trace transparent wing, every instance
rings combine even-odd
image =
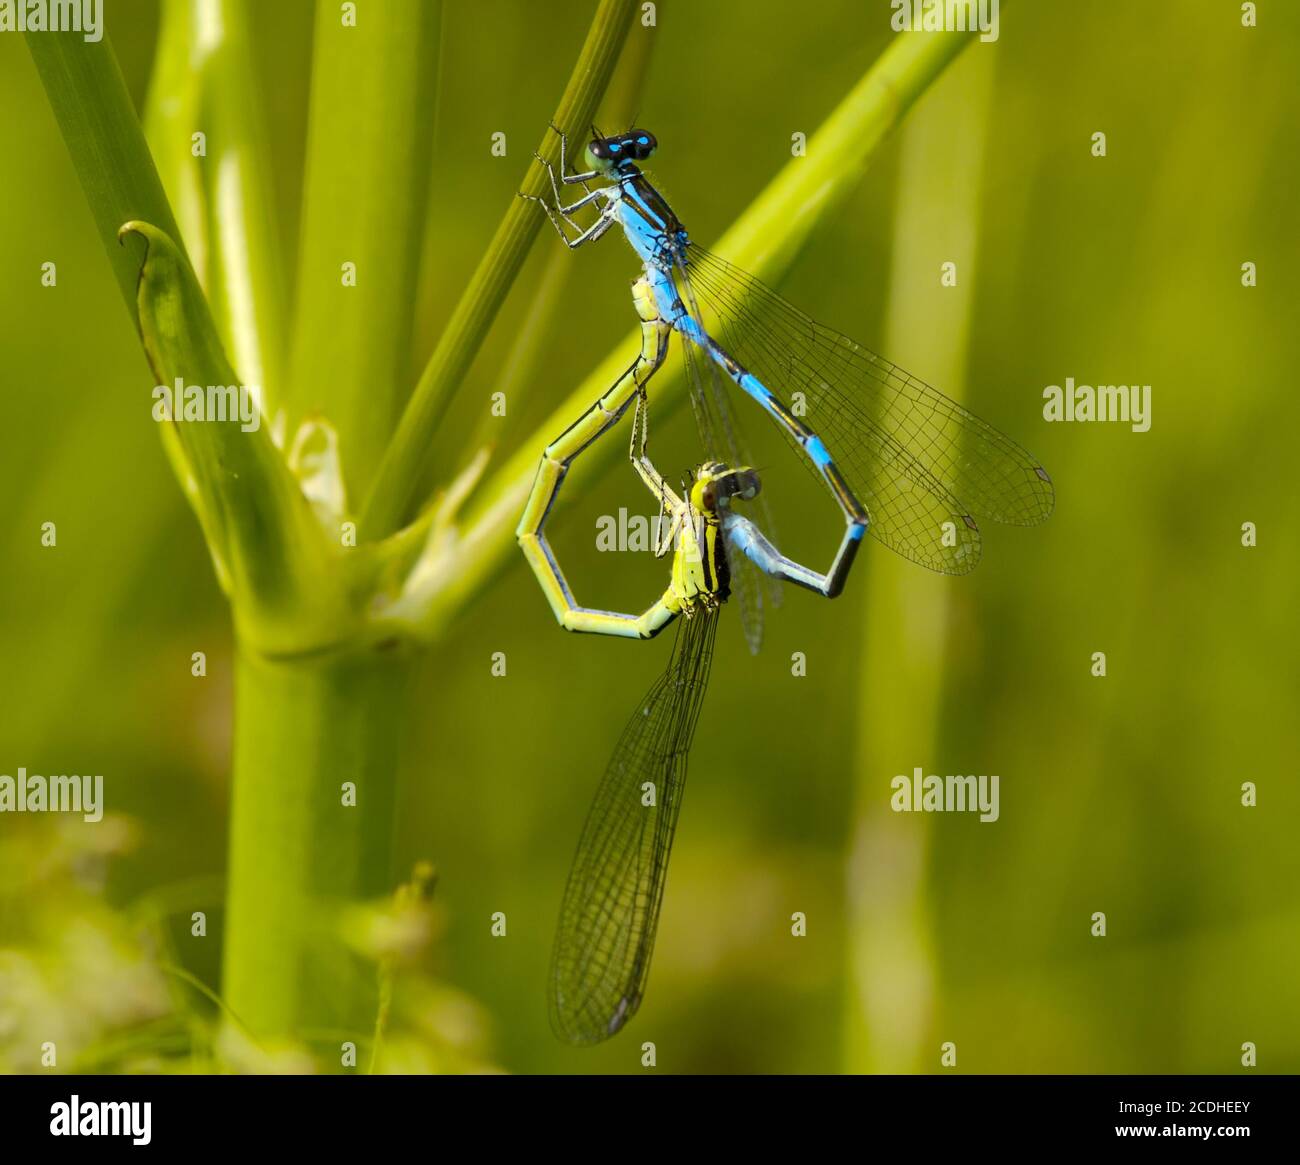
[[[754,466],[754,461],[748,450],[739,421],[733,410],[722,372],[713,361],[701,355],[691,342],[678,337],[687,371],[692,407],[707,457],[734,466]],[[731,594],[740,612],[742,628],[751,654],[758,654],[762,646],[764,617],[764,591],[774,609],[781,605],[782,589],[780,580],[763,576],[746,557],[738,556],[731,566]],[[754,518],[770,539],[778,539],[766,494],[760,493],[750,504]],[[678,276],[685,303],[697,322],[704,326],[689,276],[679,267]]]
[[[670,662],[624,728],[592,803],[565,888],[551,969],[551,1023],[557,1035],[573,1044],[594,1044],[618,1032],[636,1011],[644,994],[664,890],[668,861],[682,799],[690,745],[708,681],[719,613],[713,607],[679,619]],[[646,805],[647,785],[653,785],[654,805]]]
[[[841,334],[815,322],[754,277],[695,244],[688,245],[684,262],[699,301],[715,319],[713,334],[732,355],[789,404],[794,394],[801,394],[804,410],[794,409],[824,441],[855,494],[870,513],[870,534],[902,556],[936,571],[961,575],[976,566],[982,549],[977,518],[1017,525],[1034,525],[1048,518],[1054,506],[1052,481],[1037,460],[1003,433],[917,378]]]
[[[706,458],[735,466],[753,464],[746,450],[726,392],[715,365],[701,355],[688,340],[678,338],[688,377],[688,386]],[[759,571],[743,556],[735,556],[729,564],[731,596],[739,610],[742,629],[751,654],[758,654],[762,646],[764,623],[764,585]],[[755,510],[755,518],[771,539],[775,539],[765,495],[761,494],[751,503]],[[773,607],[780,606],[780,583],[772,579],[770,591]]]

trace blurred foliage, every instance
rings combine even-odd
[[[661,1071],[836,1071],[851,943],[845,893],[872,894],[868,873],[847,865],[855,788],[888,791],[895,772],[999,772],[1002,820],[903,820],[930,831],[924,877],[935,999],[921,1062],[954,1039],[961,1071],[1233,1072],[1244,1040],[1259,1043],[1261,1071],[1300,1071],[1300,862],[1292,723],[1300,682],[1294,609],[1297,491],[1282,475],[1300,413],[1290,382],[1300,348],[1288,275],[1300,258],[1294,211],[1300,9],[1267,6],[1256,31],[1240,28],[1237,4],[1098,3],[1006,5],[998,44],[973,46],[939,84],[961,90],[974,53],[997,54],[980,199],[966,401],[1038,454],[1058,484],[1058,512],[1043,530],[990,532],[983,566],[968,579],[916,579],[943,592],[951,611],[946,645],[907,666],[936,671],[942,723],[877,772],[854,772],[855,741],[874,719],[907,741],[909,709],[860,677],[863,603],[878,545],[834,605],[790,593],[755,661],[724,627],[673,864],[649,995],[629,1034],[591,1052],[563,1048],[548,1033],[543,988],[555,913],[585,807],[618,729],[667,649],[561,636],[521,561],[476,603],[423,667],[424,703],[398,820],[401,869],[430,858],[439,871],[433,920],[352,917],[394,979],[380,1067],[394,1070],[639,1071],[640,1041],[655,1040]],[[214,1004],[167,965],[217,988],[231,706],[229,621],[198,530],[172,480],[148,408],[149,373],[21,38],[0,36],[0,154],[6,175],[0,230],[0,770],[103,772],[111,822],[0,820],[0,1068],[34,1070],[42,1041],[59,1041],[61,1067],[301,1067],[303,1049],[213,1048]],[[707,245],[788,159],[791,132],[811,131],[892,37],[885,0],[790,7],[781,0],[665,3],[640,117],[662,142],[654,177]],[[590,4],[449,3],[411,367],[422,365],[513,191],[590,17]],[[890,298],[918,295],[944,258],[919,248],[922,276],[891,270],[895,156],[889,151],[847,207],[811,242],[782,289],[809,312],[877,347]],[[539,376],[507,430],[517,439],[629,328],[632,254],[615,239],[575,256]],[[294,270],[313,20],[306,2],[259,5],[252,40],[269,108],[280,228]],[[622,468],[570,479],[575,505],[554,540],[576,586],[599,603],[644,602],[662,587],[661,563],[594,552],[594,518],[644,504]],[[445,422],[436,461],[448,481],[499,377],[555,242],[543,240]],[[1040,391],[1068,377],[1153,384],[1153,429],[1044,424]],[[834,527],[811,483],[757,440],[782,536],[797,555]],[[144,101],[158,20],[154,3],[109,0],[107,24],[134,99]],[[655,448],[685,467],[692,437],[685,415],[659,421]],[[928,379],[933,335],[920,328],[889,357]],[[396,958],[411,929],[426,946],[415,971]],[[208,937],[190,937],[192,910],[211,911]],[[39,547],[43,521],[58,523],[58,552]],[[1258,523],[1260,547],[1240,548],[1241,522]],[[1239,807],[1244,780],[1259,783],[1259,808]],[[1092,911],[1107,911],[1109,937],[1089,937]],[[794,910],[808,914],[808,938],[788,937]],[[44,261],[58,262],[58,289],[39,286]],[[1108,158],[1090,157],[1089,135],[1107,132]],[[191,677],[191,652],[208,652],[208,677]],[[1244,261],[1259,264],[1259,287],[1240,286]],[[1104,681],[1088,674],[1096,650],[1110,657]],[[791,652],[807,653],[808,677],[790,676]],[[508,158],[490,156],[492,133],[507,134]],[[507,652],[508,676],[491,675],[491,652]],[[495,911],[508,916],[508,938],[491,937]]]
[[[44,1067],[97,1069],[103,1062],[124,1066],[133,1062],[130,1043],[107,1055],[101,1042],[120,1029],[141,1028],[151,1044],[159,1037],[158,1024],[170,1011],[166,981],[147,945],[142,943],[127,919],[109,906],[104,896],[107,865],[112,858],[131,849],[136,831],[121,817],[107,816],[92,829],[79,828],[57,818],[34,819],[32,827],[8,825],[0,852],[0,916],[3,920],[4,947],[0,951],[0,1070],[31,1073]]]
[[[428,951],[445,923],[429,899],[430,872],[422,864],[389,901],[351,907],[342,921],[352,949],[376,967],[385,1000],[382,1032],[306,1033],[307,1044],[254,1040],[195,973],[179,964],[183,945],[202,941],[193,914],[219,913],[220,883],[200,880],[166,886],[116,910],[106,895],[112,864],[137,850],[141,829],[124,817],[108,815],[94,827],[53,817],[26,819],[5,831],[0,858],[0,1071],[29,1073],[46,1070],[119,1073],[212,1071],[311,1072],[340,1059],[345,1040],[357,1045],[353,1062],[362,1070],[384,1072],[483,1072],[496,1070],[484,1054],[489,1025],[480,1005],[428,973]]]

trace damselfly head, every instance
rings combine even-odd
[[[588,145],[586,151],[588,166],[601,172],[615,171],[628,165],[648,159],[656,149],[658,143],[652,133],[640,129],[631,129],[625,133],[606,137],[598,133]]]
[[[730,507],[732,499],[752,500],[759,492],[761,485],[757,472],[749,467],[731,467],[715,461],[700,466],[690,490],[691,504],[700,511],[709,515]]]

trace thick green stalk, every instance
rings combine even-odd
[[[229,1007],[257,1036],[306,1036],[324,1030],[343,1030],[368,1039],[377,1006],[375,968],[355,958],[340,938],[336,907],[344,902],[383,896],[392,890],[391,850],[396,786],[411,667],[409,656],[392,652],[289,665],[271,663],[241,649],[236,680],[234,779],[222,992]],[[345,804],[349,784],[355,791],[355,805]]]
[[[350,498],[364,497],[410,390],[412,314],[425,226],[433,148],[442,9],[428,0],[385,0],[383,13],[369,13],[352,28],[343,25],[338,4],[320,3],[315,28],[311,102],[292,360],[290,422],[315,414],[326,417],[341,436],[340,451]],[[344,263],[354,264],[355,281],[344,284]]]
[[[876,150],[927,87],[974,37],[963,32],[897,37],[809,141],[806,157],[792,159],[719,242],[715,250],[771,284],[779,280],[812,229],[854,188]],[[632,331],[491,477],[465,515],[455,551],[455,567],[436,571],[439,587],[425,597],[425,632],[433,636],[481,591],[486,581],[514,551],[514,529],[528,493],[542,449],[577,418],[617,380],[640,347],[639,333]],[[652,389],[656,415],[662,415],[682,397],[683,381],[662,375]],[[609,463],[626,449],[619,441],[601,441],[583,455],[589,464]]]
[[[381,540],[401,527],[417,503],[436,429],[517,275],[545,216],[538,204],[518,198],[513,201],[450,320],[413,393],[386,453],[362,515],[361,534],[368,540]],[[555,124],[574,136],[588,125],[607,86],[637,6],[635,0],[602,0],[555,117]],[[545,168],[535,161],[529,168],[521,191],[532,196],[551,195]],[[559,146],[557,135],[547,129],[538,148],[542,156],[558,166]]]
[[[368,980],[335,936],[329,904],[388,892],[395,774],[410,663],[396,652],[346,653],[337,643],[357,637],[365,595],[345,548],[324,532],[264,426],[248,430],[239,420],[160,423],[181,481],[195,506],[232,605],[240,648],[229,905],[224,969],[234,1009],[258,1035],[291,1035],[339,1025],[364,1036],[374,1019]],[[236,383],[207,304],[177,238],[177,229],[110,46],[59,34],[39,34],[28,41],[158,384],[230,385]],[[356,785],[356,807],[343,804],[345,780]],[[274,654],[300,656],[298,663],[266,662]],[[141,391],[142,414],[150,399]]]

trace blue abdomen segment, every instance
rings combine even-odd
[[[832,463],[831,456],[824,443],[819,437],[814,435],[809,438],[805,446],[815,464],[820,468]]]
[[[739,385],[747,393],[766,407],[773,398],[771,391],[758,378],[748,371],[743,371],[738,378]]]
[[[725,351],[687,310],[670,275],[660,268],[655,267],[647,272],[660,315],[686,340],[696,345],[747,395],[757,401],[808,458],[833,494],[850,525],[866,520],[866,511],[850,490],[822,439],[815,434],[761,381]]]

